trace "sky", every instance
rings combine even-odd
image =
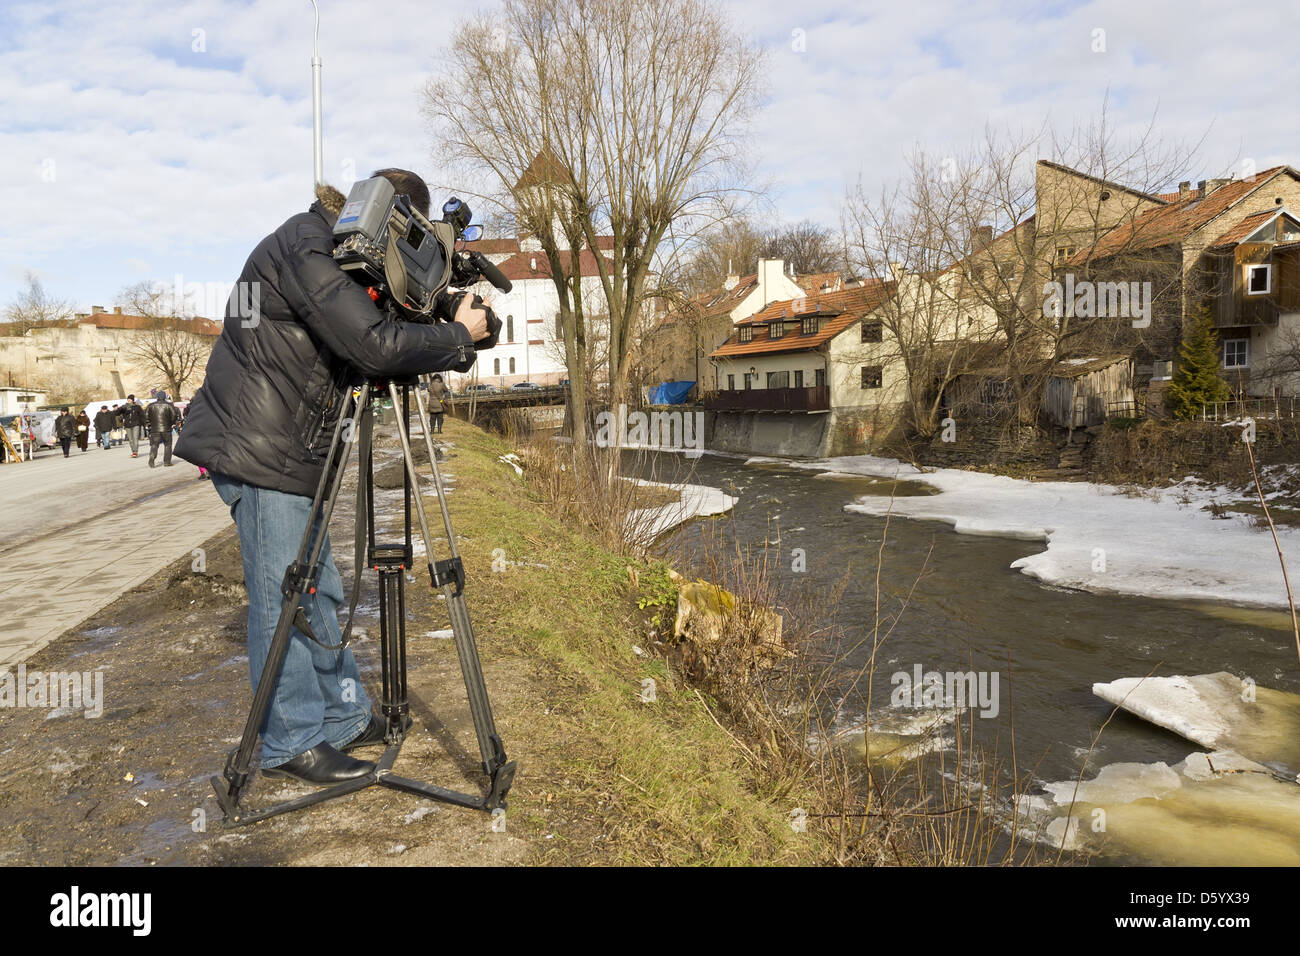
[[[0,204],[7,216],[0,238],[0,307],[14,300],[33,271],[51,294],[83,310],[113,303],[123,287],[145,279],[206,289],[230,284],[257,241],[310,203],[312,182],[311,3],[307,0],[39,0],[0,0]],[[735,25],[767,52],[767,95],[750,128],[750,159],[766,188],[766,214],[781,222],[810,219],[836,229],[845,190],[859,178],[871,192],[903,176],[906,156],[917,146],[936,156],[959,152],[988,126],[1017,129],[1093,122],[1104,102],[1119,133],[1140,130],[1155,116],[1157,135],[1170,142],[1201,142],[1189,180],[1286,163],[1300,166],[1300,131],[1290,100],[1300,74],[1291,39],[1300,34],[1300,4],[1268,0],[1240,8],[1195,0],[1099,0],[1090,3],[908,0],[904,3],[749,0],[727,5]],[[440,53],[456,17],[495,6],[495,0],[432,4],[420,0],[320,1],[325,119],[325,179],[343,190],[378,166],[403,166],[441,183],[436,145],[418,110],[424,83],[439,69]]]

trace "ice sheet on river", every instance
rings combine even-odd
[[[1293,781],[1300,780],[1300,695],[1257,686],[1226,672],[1201,675],[1121,679],[1092,685],[1094,695],[1211,750],[1232,750]]]
[[[1229,750],[1194,754],[1172,767],[1166,764],[1115,763],[1104,767],[1092,780],[1051,782],[1044,787],[1048,794],[1020,797],[1017,823],[1021,833],[1056,848],[1091,851],[1126,862],[1137,860],[1149,865],[1300,865],[1300,786],[1280,781],[1265,767]]]
[[[851,456],[809,461],[780,461],[783,465],[821,472],[919,480],[938,489],[940,494],[924,496],[860,496],[844,508],[849,511],[944,521],[960,533],[1004,536],[1045,542],[1046,548],[1017,560],[1010,566],[1046,583],[1086,590],[1280,607],[1287,605],[1282,576],[1269,534],[1250,527],[1245,516],[1218,520],[1203,508],[1224,493],[1186,484],[1131,498],[1114,486],[1064,482],[1037,482],[947,468],[923,471],[895,460],[868,456]],[[1278,528],[1290,568],[1300,567],[1300,530]],[[776,459],[750,458],[751,463],[768,463]]]

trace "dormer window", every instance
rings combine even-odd
[[[753,335],[753,327],[748,325],[739,327],[738,337],[738,341],[742,343],[747,343],[752,341]]]
[[[1251,295],[1258,295],[1269,294],[1271,290],[1271,265],[1266,264],[1247,265],[1246,274],[1246,294]]]
[[[784,322],[778,320],[769,324],[769,337],[772,339],[777,339],[783,337],[784,333]]]
[[[802,335],[815,335],[819,330],[819,318],[815,315],[804,316],[802,323]]]

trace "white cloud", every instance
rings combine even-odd
[[[0,302],[11,298],[26,267],[38,270],[56,293],[87,304],[106,303],[146,267],[168,282],[178,271],[197,281],[232,281],[256,241],[309,201],[311,184],[310,3],[282,0],[164,2],[49,0],[6,5],[0,12],[0,199],[8,219],[0,238]],[[1162,136],[1197,140],[1213,122],[1199,174],[1213,175],[1244,155],[1259,166],[1300,160],[1300,131],[1284,117],[1298,71],[1287,42],[1300,26],[1300,10],[1289,4],[1253,4],[1248,17],[1207,2],[1106,0],[1046,7],[1035,3],[910,1],[905,4],[782,3],[732,2],[733,18],[768,49],[770,98],[754,124],[753,153],[762,176],[774,184],[776,215],[789,219],[811,217],[834,227],[845,185],[861,173],[870,187],[895,179],[914,144],[941,155],[966,145],[988,122],[1033,128],[1047,116],[1063,127],[1093,119],[1108,89],[1112,122],[1122,131],[1140,128],[1158,106]],[[364,175],[378,165],[405,165],[440,183],[427,128],[418,113],[419,94],[451,25],[444,19],[490,5],[484,0],[450,9],[410,0],[368,6],[322,0],[327,179],[346,187],[345,172]],[[1092,52],[1093,30],[1105,29],[1106,52]],[[805,30],[806,52],[791,50],[791,33]],[[201,30],[205,51],[194,52],[194,30]]]

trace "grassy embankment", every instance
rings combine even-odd
[[[446,470],[455,476],[450,501],[469,580],[468,600],[485,663],[511,655],[530,676],[527,692],[512,691],[507,709],[498,708],[498,723],[511,755],[522,765],[508,814],[513,832],[526,828],[535,862],[563,863],[798,864],[826,861],[830,851],[814,827],[797,834],[790,825],[789,811],[814,799],[785,783],[780,797],[763,793],[739,742],[717,724],[699,696],[661,661],[634,649],[649,647],[648,631],[655,616],[671,625],[676,596],[662,563],[630,561],[599,546],[592,537],[553,516],[510,465],[497,459],[512,449],[504,440],[449,417],[445,437],[455,446]],[[648,677],[656,684],[656,702],[642,702],[642,681]],[[505,570],[492,573],[493,559],[507,562]],[[557,810],[566,825],[555,826]]]

